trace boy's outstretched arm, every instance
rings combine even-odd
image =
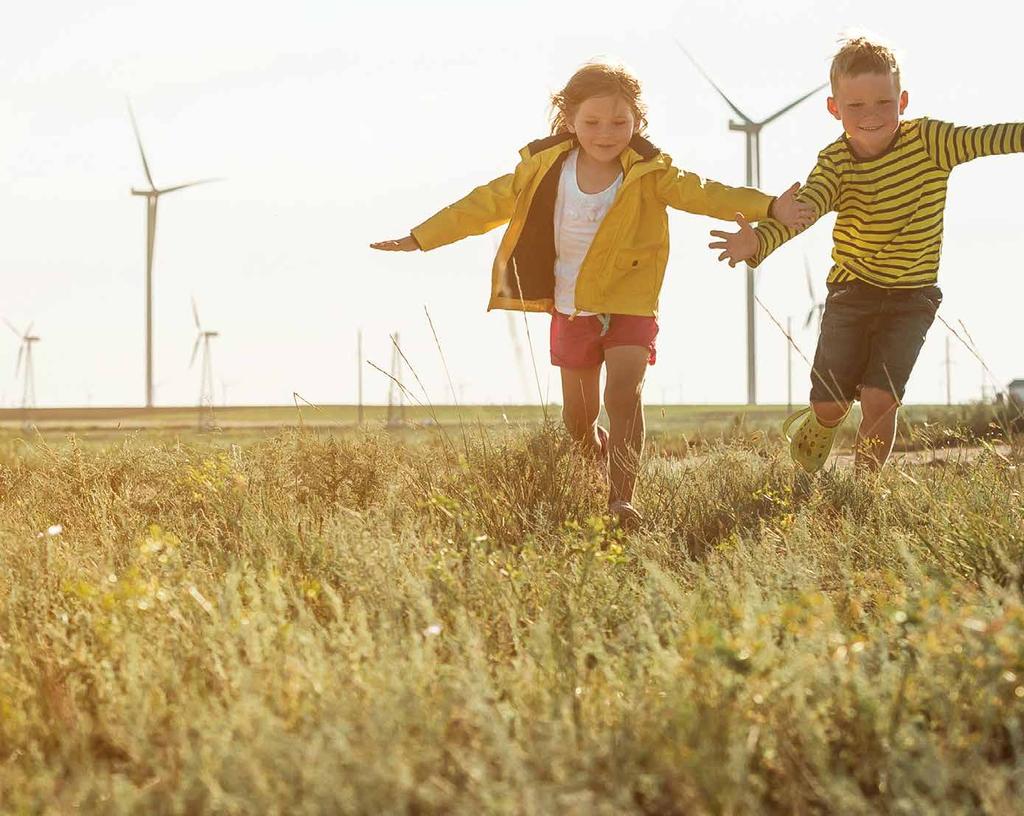
[[[942,121],[923,119],[920,126],[921,138],[929,154],[939,167],[949,171],[957,165],[984,156],[1024,152],[1024,123],[1010,123],[972,127],[958,126]]]
[[[737,213],[735,219],[740,228],[737,232],[733,233],[717,230],[710,231],[711,236],[721,239],[720,241],[710,243],[709,248],[723,250],[718,257],[719,261],[728,261],[730,267],[734,267],[739,263],[752,259],[759,250],[759,240],[755,230],[741,213]]]
[[[722,240],[709,243],[709,248],[721,250],[718,260],[727,260],[731,266],[744,262],[755,268],[773,251],[815,222],[826,213],[834,209],[839,194],[839,175],[831,161],[823,151],[804,186],[795,196],[795,201],[809,210],[810,214],[796,226],[789,226],[773,217],[762,221],[754,228],[744,215],[738,212],[735,217],[741,229],[734,233],[717,230],[711,231],[711,235]]]

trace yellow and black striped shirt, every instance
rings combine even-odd
[[[833,231],[833,264],[828,279],[829,283],[858,279],[880,287],[909,288],[933,285],[937,279],[943,233],[943,217],[949,173],[957,165],[981,156],[1024,152],[1024,123],[965,127],[924,118],[902,122],[892,146],[881,156],[859,161],[850,150],[845,135],[819,153],[818,160],[798,198],[814,206],[817,219],[834,209],[839,214]],[[756,267],[773,251],[798,233],[768,218],[757,225],[760,249],[749,265]]]

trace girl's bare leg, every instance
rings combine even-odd
[[[642,401],[642,389],[649,353],[645,346],[619,346],[606,349],[607,380],[604,393],[605,405],[610,421],[610,489],[609,502],[632,501],[645,435],[645,425]]]
[[[561,368],[563,399],[562,415],[565,426],[570,436],[590,451],[598,452],[600,445],[597,432],[597,421],[600,408],[600,366],[590,368],[580,369]]]

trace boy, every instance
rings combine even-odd
[[[936,284],[943,230],[943,217],[948,177],[954,166],[981,156],[1024,151],[1024,123],[967,128],[929,119],[900,120],[908,104],[908,91],[901,89],[899,65],[891,49],[861,36],[845,41],[833,60],[830,73],[832,95],[827,100],[829,112],[843,124],[844,135],[823,150],[798,198],[814,206],[817,219],[829,211],[837,211],[826,303],[812,371],[811,406],[789,417],[784,425],[794,459],[810,473],[823,467],[838,429],[855,399],[860,398],[863,417],[858,434],[855,468],[875,470],[885,464],[894,442],[897,412],[908,379],[943,295]],[[739,233],[711,231],[720,241],[710,244],[732,266],[745,260],[754,268],[778,247],[798,233],[768,219],[753,228],[739,216]]]

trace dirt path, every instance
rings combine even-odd
[[[887,466],[969,463],[989,450],[1005,458],[1011,458],[1012,448],[1005,444],[998,444],[990,447],[976,446],[960,446],[910,451],[896,451],[891,455]],[[853,467],[855,453],[851,450],[844,450],[833,454],[825,467],[835,464],[841,467]]]

